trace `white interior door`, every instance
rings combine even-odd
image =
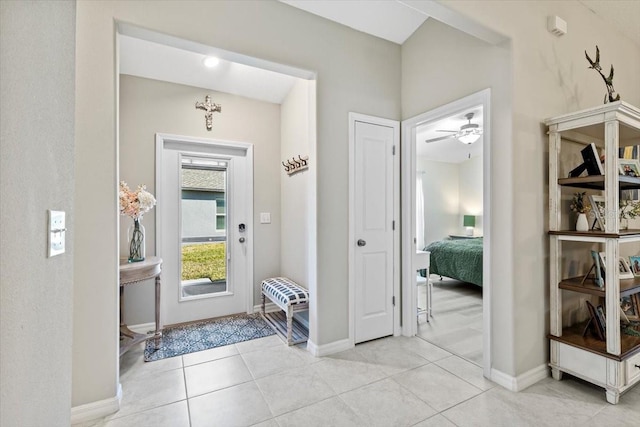
[[[355,121],[354,137],[354,213],[353,224],[354,234],[355,327],[355,343],[390,335],[394,333],[394,243],[395,225],[394,221],[395,183],[394,159],[398,128],[394,127],[360,121]]]
[[[157,253],[163,259],[161,311],[164,324],[174,324],[252,311],[253,255],[253,230],[252,148],[249,144],[231,143],[193,138],[158,135],[156,173],[157,189]],[[193,260],[206,258],[193,266]],[[196,270],[196,275],[189,277],[190,270]],[[191,249],[196,253],[189,257]]]

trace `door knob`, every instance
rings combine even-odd
[[[245,242],[245,238],[244,237],[240,237],[239,240],[240,243],[244,243]]]
[[[360,239],[357,241],[357,245],[361,247],[365,246],[366,245],[366,241],[362,239]]]

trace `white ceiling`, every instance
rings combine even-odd
[[[282,2],[358,30],[402,45],[406,40],[429,16],[424,10],[438,10],[439,2],[426,0],[419,3],[409,0],[279,0]],[[640,0],[577,0],[602,19],[613,26],[640,46]],[[568,30],[571,31],[571,22],[568,22]]]
[[[297,78],[288,75],[222,59],[216,68],[206,68],[202,62],[206,55],[201,53],[182,49],[125,35],[120,35],[120,73],[218,91],[274,103],[281,104]]]
[[[279,0],[287,4],[352,28],[401,45],[420,27],[429,16],[407,5],[401,1],[391,0],[379,0],[373,1],[351,0],[332,1],[322,0]]]
[[[447,132],[438,132],[438,130],[445,130],[458,131],[461,126],[468,123],[465,115],[471,112],[475,114],[470,123],[479,124],[482,128],[483,118],[483,114],[482,105],[464,110],[449,117],[439,120],[421,125],[416,129],[416,153],[418,157],[423,157],[431,160],[450,163],[460,163],[469,159],[482,155],[483,136],[472,144],[465,144],[454,138],[450,138],[435,142],[425,143],[425,140],[439,137],[447,135]]]

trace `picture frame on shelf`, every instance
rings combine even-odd
[[[591,302],[587,300],[586,302],[588,309],[590,317],[588,322],[583,333],[585,336],[588,330],[592,330],[594,334],[598,340],[603,341],[606,339],[606,334],[604,329],[603,329],[598,316],[599,316],[596,308]]]
[[[605,332],[602,334],[606,336],[606,318],[603,306],[599,304],[596,308],[596,314],[598,322],[598,324],[601,330]]]
[[[633,279],[634,275],[629,264],[624,257],[619,257],[618,265],[619,273],[619,279]],[[604,252],[600,252],[599,255],[602,265],[603,270],[605,270],[606,262],[606,257]]]
[[[621,297],[620,302],[621,308],[625,315],[628,320],[636,320],[636,321],[640,320],[640,308],[638,305],[638,298],[637,294]]]
[[[623,309],[622,310],[622,306],[620,306],[620,321],[625,324],[629,324],[630,322]]]
[[[634,275],[629,264],[625,258],[624,257],[620,257],[618,267],[619,265],[619,278],[622,279],[633,279]]]
[[[597,228],[603,231],[605,230],[605,220],[606,214],[605,199],[603,196],[593,195],[589,195],[588,198],[592,209],[591,210],[595,216],[595,220],[593,221],[591,229]]]
[[[618,163],[619,175],[629,176],[634,177],[640,177],[640,161],[637,159],[629,159],[619,158]]]
[[[581,153],[588,175],[604,175],[604,168],[602,164],[598,150],[595,143],[591,143],[581,150]]]
[[[592,270],[595,270],[593,279],[595,283],[598,287],[603,288],[605,284],[604,279],[605,281],[605,274],[604,265],[600,258],[599,254],[595,251],[591,249],[591,254],[593,261],[593,265],[585,277],[586,278]]]
[[[631,270],[635,277],[640,277],[640,256],[631,256],[629,257]]]

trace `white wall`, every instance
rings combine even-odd
[[[463,215],[476,215],[475,235],[482,235],[483,190],[482,185],[483,179],[482,156],[478,156],[460,163],[452,163],[435,161],[422,157],[418,157],[416,162],[418,174],[422,174],[423,180],[423,185],[425,228],[425,244],[446,238],[452,234],[464,234]]]
[[[298,172],[289,176],[280,166],[281,204],[281,274],[308,288],[308,278],[309,270],[307,261],[309,236],[307,199],[310,191],[309,170]],[[281,160],[309,156],[309,98],[310,82],[303,80],[298,80],[293,87],[281,106]],[[311,163],[317,159],[309,159]]]
[[[155,136],[156,132],[189,136],[254,143],[254,305],[259,302],[261,280],[280,273],[280,174],[282,170],[280,162],[280,105],[194,87],[126,75],[122,75],[120,81],[120,179],[127,181],[132,189],[139,184],[146,184],[148,190],[157,197],[155,186]],[[153,279],[145,283],[125,288],[125,305],[124,320],[129,324],[154,322],[154,292]],[[222,105],[222,113],[213,114],[213,128],[208,132],[205,126],[204,113],[193,106],[197,100],[203,100],[207,94],[212,96],[212,101]],[[146,247],[148,255],[155,254],[155,224],[156,208],[144,216],[143,222],[146,230]],[[126,233],[128,225],[133,221],[128,217],[122,217],[120,235],[120,257],[128,256]],[[259,212],[271,212],[271,224],[259,224]],[[178,297],[166,293],[163,298]],[[238,224],[229,224],[232,228]]]
[[[77,90],[76,189],[78,223],[75,280],[78,291],[74,300],[74,357],[73,404],[77,405],[114,397],[117,384],[118,267],[117,160],[116,97],[117,85],[114,19],[220,48],[317,72],[317,152],[314,159],[320,179],[317,188],[318,264],[317,289],[312,306],[317,305],[317,325],[311,325],[310,338],[318,346],[348,338],[347,236],[348,116],[349,111],[394,119],[400,118],[400,47],[278,2],[269,1],[211,2],[166,1],[160,2],[86,2],[78,2]],[[100,352],[96,352],[96,337],[99,337]],[[127,179],[136,183],[140,178],[133,176]]]
[[[459,165],[455,163],[440,162],[418,157],[417,162],[417,173],[425,172],[422,174],[423,182],[424,210],[425,224],[425,246],[437,240],[441,240],[452,234],[460,234],[459,190],[460,186],[459,177]]]
[[[460,215],[458,219],[459,229],[461,233],[466,231],[463,226],[463,215],[474,215],[476,218],[476,224],[474,228],[474,235],[483,236],[483,228],[482,224],[483,216],[483,160],[482,156],[478,156],[471,159],[466,160],[458,165],[459,169],[459,211]],[[482,143],[480,141],[475,143]]]
[[[70,424],[71,385],[74,236],[76,232],[74,206],[74,69],[76,4],[72,1],[46,2],[2,2],[0,6],[0,178],[0,377],[0,425],[8,427],[19,426],[65,426]],[[47,259],[47,209],[66,210],[66,253]]]

